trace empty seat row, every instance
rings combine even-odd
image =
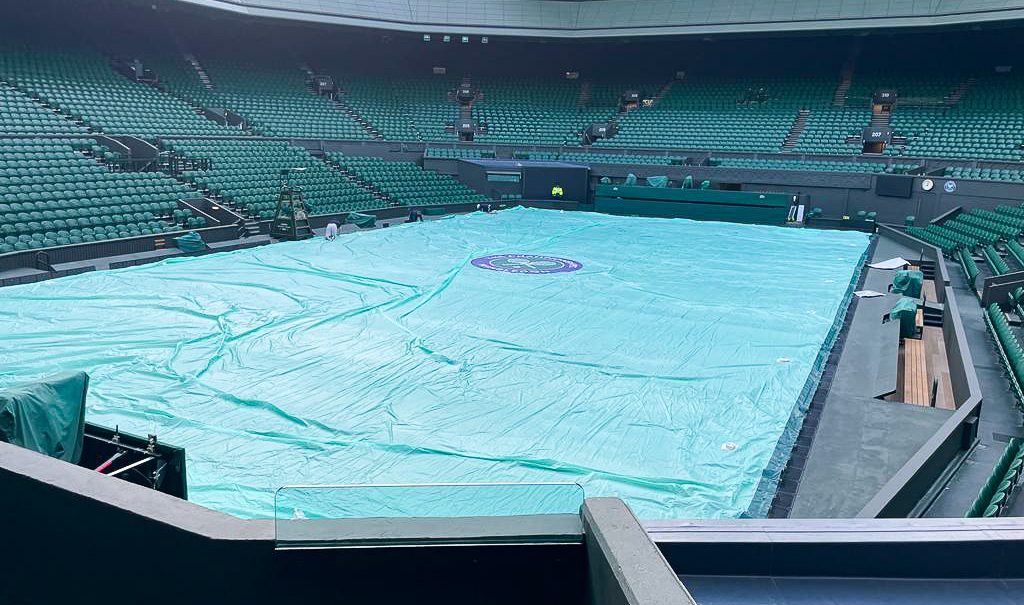
[[[1019,481],[1024,463],[1024,439],[1016,438],[1011,438],[997,461],[984,485],[964,517],[999,517],[1006,505],[1008,497]],[[997,309],[992,311],[990,306],[990,318],[1003,314]]]
[[[176,228],[166,219],[178,205],[178,200],[196,197],[196,192],[162,173],[121,171],[97,162],[91,155],[96,144],[92,139],[0,139],[0,211],[0,253],[4,253],[101,240],[166,232]]]
[[[402,204],[413,205],[432,205],[458,203],[474,203],[482,201],[487,198],[467,187],[452,177],[427,170],[412,162],[389,161],[374,157],[359,157],[347,156],[337,153],[331,153],[327,156],[342,168],[369,183],[390,198]]]
[[[183,171],[182,177],[214,195],[220,196],[242,213],[255,218],[268,219],[273,217],[283,181],[280,171],[296,168],[302,168],[288,175],[288,184],[301,189],[305,203],[312,214],[324,214],[372,209],[379,206],[372,193],[360,187],[310,154],[303,148],[281,141],[259,140],[192,140],[176,139],[162,141],[162,147],[188,158],[208,160],[207,169]]]

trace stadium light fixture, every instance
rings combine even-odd
[[[428,34],[424,34],[422,37],[423,41],[426,42],[430,42],[431,40],[431,36]]]
[[[445,43],[450,43],[451,41],[451,36],[449,35],[444,35],[442,41]]]
[[[468,36],[462,36],[461,38],[461,42],[464,43],[469,43],[469,39],[470,40]]]
[[[489,40],[487,36],[482,36],[480,42],[483,44],[488,44],[489,42]]]

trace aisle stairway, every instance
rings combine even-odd
[[[783,142],[782,147],[782,151],[793,151],[797,141],[806,124],[810,110],[806,109],[800,109],[786,137]]]
[[[372,194],[374,198],[380,202],[380,207],[385,207],[399,205],[399,202],[393,199],[387,195],[371,182],[361,177],[356,173],[350,170],[340,162],[344,156],[338,154],[326,153],[322,158],[325,163],[349,181]]]
[[[331,102],[342,112],[358,123],[364,132],[371,138],[375,140],[383,140],[383,136],[379,130],[372,125],[370,121],[351,105],[348,102],[343,92],[331,98]]]

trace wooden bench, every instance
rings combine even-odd
[[[917,405],[930,406],[930,384],[928,379],[925,346],[922,340],[908,338],[903,338],[903,354],[902,359],[903,363],[902,380],[903,387],[902,392],[904,402]]]
[[[916,312],[915,319],[915,326],[919,334],[923,330],[924,326],[923,312],[923,308],[919,307]]]

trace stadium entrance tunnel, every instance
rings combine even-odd
[[[103,476],[30,450],[0,441],[0,490],[15,497],[0,498],[0,514],[18,522],[9,524],[5,539],[6,560],[5,575],[19,580],[0,584],[0,602],[97,602],[111,596],[111,574],[117,576],[115,593],[147,595],[147,602],[158,605],[196,601],[230,603],[372,602],[378,604],[552,604],[567,605],[684,604],[692,602],[676,575],[627,506],[615,497],[586,499],[571,513],[510,516],[498,518],[400,519],[350,519],[345,530],[350,537],[361,531],[373,541],[293,541],[284,547],[276,540],[274,520],[241,520],[141,486]],[[293,537],[304,534],[295,524],[323,525],[324,521],[291,519]],[[96,572],[101,558],[113,566],[110,574]],[[571,501],[564,490],[558,498],[560,505]],[[337,535],[340,524],[330,526]]]

